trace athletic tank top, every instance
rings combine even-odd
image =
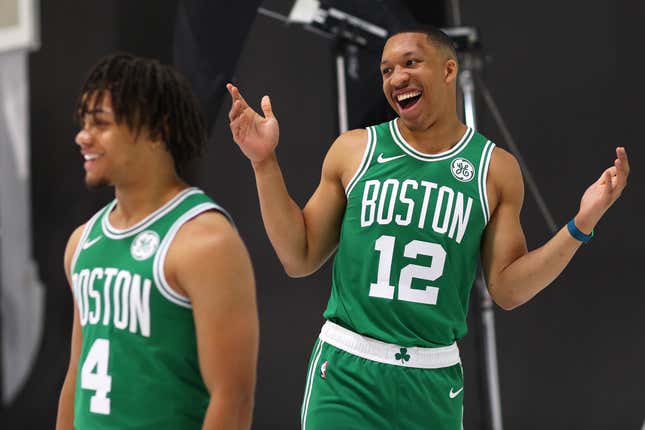
[[[198,188],[188,188],[137,224],[127,229],[117,229],[111,226],[108,217],[117,202],[113,201],[91,218],[84,229],[71,264],[74,295],[82,328],[82,346],[77,373],[75,397],[75,428],[79,430],[95,429],[201,429],[210,397],[200,375],[192,307],[189,299],[170,288],[164,274],[164,260],[175,234],[185,222],[205,211],[216,210],[228,215]]]
[[[360,167],[346,188],[347,204],[341,228],[340,239],[333,267],[332,291],[324,317],[360,334],[397,345],[429,347],[449,345],[466,334],[466,320],[470,292],[476,272],[482,235],[489,218],[486,184],[487,171],[494,144],[470,128],[449,151],[432,155],[419,152],[406,142],[399,130],[396,120],[368,128],[368,142]]]

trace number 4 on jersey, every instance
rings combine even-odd
[[[81,388],[95,391],[95,393],[90,399],[90,412],[101,414],[110,414],[110,400],[107,396],[111,389],[111,376],[108,375],[109,349],[110,345],[107,339],[98,338],[93,343],[87,355],[81,370]]]
[[[420,255],[430,256],[432,258],[430,266],[423,266],[410,263],[401,269],[398,285],[398,299],[415,303],[430,304],[436,305],[439,291],[437,287],[428,286],[423,290],[412,288],[412,280],[416,278],[431,281],[435,281],[443,274],[446,257],[446,252],[440,244],[414,240],[405,245],[404,256],[408,258],[416,258]],[[370,284],[369,296],[393,300],[395,287],[389,284],[396,238],[388,235],[382,235],[375,241],[375,250],[379,252],[379,258],[377,282]]]

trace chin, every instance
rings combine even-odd
[[[405,116],[407,115],[399,115],[400,120],[404,123],[406,127],[412,130],[423,128],[423,126],[421,118],[417,116],[413,117]]]
[[[85,180],[85,184],[88,189],[99,189],[110,185],[108,180],[106,178],[98,177],[100,178],[95,178],[87,176],[86,176]]]

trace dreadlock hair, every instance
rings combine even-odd
[[[115,120],[119,124],[125,122],[129,128],[137,134],[144,128],[148,129],[151,139],[161,139],[174,160],[176,171],[181,172],[186,162],[200,155],[206,142],[206,135],[203,118],[196,98],[192,92],[188,81],[170,66],[164,65],[153,59],[137,57],[126,53],[118,53],[102,57],[92,69],[83,85],[76,107],[77,120],[82,121],[85,116],[102,103],[103,97],[109,93]]]
[[[389,38],[402,33],[418,33],[425,34],[428,40],[436,47],[443,51],[451,58],[456,61],[458,61],[456,46],[452,39],[448,35],[438,28],[428,25],[419,25],[417,26],[398,29],[387,37]]]

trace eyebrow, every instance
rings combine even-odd
[[[406,51],[406,52],[402,54],[402,57],[406,58],[414,56],[419,55],[417,52],[413,51]],[[380,64],[382,65],[390,63],[391,62],[387,60],[383,60]]]
[[[98,108],[94,108],[86,111],[85,113],[89,115],[106,114],[113,114],[113,112],[109,110],[105,110],[99,107]]]

